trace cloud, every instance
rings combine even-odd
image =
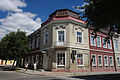
[[[33,14],[29,12],[23,12],[21,13],[9,13],[6,18],[2,19],[0,19],[0,24],[1,22],[0,29],[0,37],[2,37],[6,34],[12,31],[17,31],[19,28],[21,31],[25,31],[27,34],[28,35],[37,29],[41,27],[41,19],[36,17],[38,16],[35,14]]]
[[[0,0],[0,10],[5,11],[9,12],[8,13],[6,17],[2,19],[0,19],[0,39],[6,35],[4,34],[8,34],[9,32],[16,31],[19,29],[22,31],[25,31],[27,34],[28,35],[35,31],[36,30],[41,27],[41,19],[36,16],[38,15],[34,14],[30,13],[32,12],[24,12],[22,8],[22,7],[26,7],[28,5],[23,1],[25,0]]]
[[[18,12],[22,12],[22,9],[19,8],[26,7],[28,5],[22,0],[0,0],[0,10],[5,11],[9,11]]]

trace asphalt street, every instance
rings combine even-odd
[[[48,75],[50,76],[44,75],[36,74],[38,75],[33,74],[29,74],[13,71],[0,71],[0,80],[120,80],[120,73],[114,74],[106,74],[102,75],[98,74],[94,75],[96,74],[92,75],[88,75],[76,76],[68,76],[70,77],[66,76],[61,76],[63,77],[57,76],[53,76],[55,77]]]
[[[69,80],[67,79],[66,79],[55,77],[50,76],[52,77],[49,76],[37,75],[26,74],[18,72],[12,71],[0,71],[0,80]]]

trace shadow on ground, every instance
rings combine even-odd
[[[14,71],[18,69],[17,67],[7,66],[2,66],[1,68],[0,66],[0,71]]]
[[[82,76],[71,76],[71,78],[74,78],[86,80],[120,80],[120,74],[105,74],[103,75],[94,75]]]

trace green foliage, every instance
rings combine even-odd
[[[0,56],[1,54],[0,58],[3,59],[14,59],[15,60],[26,55],[28,52],[29,51],[28,46],[28,39],[25,32],[23,32],[19,30],[16,32],[12,32],[8,34],[4,37],[1,39],[0,44]]]
[[[98,31],[99,29],[103,29],[105,28],[109,30],[109,33],[107,34],[110,34],[114,32],[120,33],[120,13],[119,15],[120,11],[120,3],[119,3],[120,1],[118,0],[84,0],[85,2],[89,4],[90,5],[86,5],[80,8],[82,9],[84,7],[84,11],[82,17],[86,18],[86,20],[87,26],[91,26],[91,25],[93,26],[95,31]]]

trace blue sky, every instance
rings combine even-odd
[[[70,9],[77,12],[80,12],[74,9],[73,10],[73,6],[82,6],[83,4],[83,0],[0,0],[0,38],[1,38],[6,34],[7,34],[12,31],[17,31],[17,29],[19,29],[28,33],[26,34],[28,35],[40,27],[42,22],[46,21],[51,13],[58,9],[66,9],[64,8]]]

